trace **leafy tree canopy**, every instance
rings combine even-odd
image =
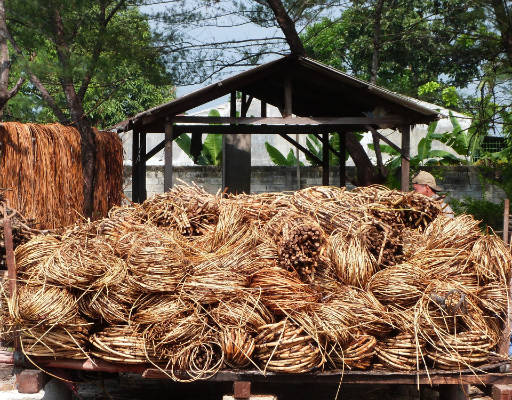
[[[171,75],[166,70],[161,52],[153,45],[155,40],[146,17],[135,7],[128,7],[129,2],[100,0],[91,1],[79,0],[57,0],[50,2],[35,0],[9,0],[7,9],[9,29],[22,53],[17,58],[17,68],[34,73],[48,90],[59,108],[71,120],[69,112],[70,105],[62,85],[63,78],[69,77],[82,101],[85,114],[99,127],[107,127],[131,115],[172,99],[174,94]],[[48,122],[57,120],[53,109],[49,107],[33,84],[26,84],[19,95],[12,99],[8,105],[5,117],[14,120]],[[59,40],[55,32],[57,28],[53,23],[55,8],[60,11],[65,46]],[[58,48],[68,56],[65,60]],[[101,35],[102,41],[96,40]]]

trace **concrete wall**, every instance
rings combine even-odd
[[[448,196],[460,199],[467,197],[480,198],[484,197],[488,200],[499,203],[505,196],[501,189],[487,185],[482,185],[478,172],[475,167],[456,166],[458,167],[426,168],[439,177],[438,182],[448,194]],[[298,188],[296,167],[260,166],[251,168],[251,193],[294,190]],[[179,179],[188,183],[194,182],[209,192],[214,193],[221,189],[222,183],[221,167],[207,166],[183,166],[173,168],[173,184],[177,184]],[[151,166],[147,168],[146,181],[146,187],[149,197],[155,194],[163,192],[163,166]],[[301,167],[301,184],[302,188],[321,184],[321,167]],[[125,166],[124,190],[127,197],[131,199],[131,166]],[[331,168],[330,179],[330,185],[339,185],[338,168]],[[355,176],[355,168],[347,166],[347,174],[349,178]]]

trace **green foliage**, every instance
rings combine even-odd
[[[453,128],[452,132],[439,133],[435,133],[437,126],[437,120],[429,124],[426,136],[419,141],[416,155],[410,158],[410,167],[413,174],[418,172],[423,166],[446,165],[459,165],[467,162],[465,157],[468,153],[468,149],[467,145],[468,141],[467,134],[462,130],[456,118],[450,112],[450,118]],[[389,146],[384,144],[380,144],[381,152],[391,156],[386,165],[388,172],[386,179],[386,185],[392,188],[400,189],[400,177],[397,175],[401,167],[401,156],[396,150]],[[432,149],[432,145],[435,139],[447,145],[458,155],[465,158],[459,157],[448,151]],[[368,147],[374,151],[374,145],[369,143]]]
[[[79,97],[82,84],[91,76],[83,96],[82,101],[85,114],[100,128],[108,127],[129,116],[175,98],[171,75],[167,72],[160,48],[155,46],[155,40],[146,17],[135,7],[127,7],[134,2],[106,2],[99,0],[55,0],[49,3],[41,0],[11,0],[6,3],[9,28],[25,56],[17,58],[17,69],[34,72],[47,89],[65,115],[71,120],[69,99],[65,96],[63,81],[70,78]],[[32,84],[26,84],[21,93],[9,103],[6,112],[6,119],[39,122],[56,121],[54,113],[42,99],[40,94]],[[57,37],[54,20],[55,10],[59,11],[61,17],[64,45]],[[105,25],[101,20],[103,5],[106,17],[112,12],[112,17]],[[120,9],[115,9],[116,3],[121,3]]]
[[[446,84],[458,87],[464,86],[478,75],[480,60],[487,56],[487,51],[482,51],[482,43],[477,40],[470,41],[471,33],[479,29],[486,30],[484,7],[472,7],[452,1],[443,1],[443,6],[439,8],[439,2],[432,0],[406,0],[398,2],[384,2],[381,21],[381,38],[378,48],[380,61],[377,77],[377,84],[407,95],[416,96],[418,87],[428,82],[444,80]],[[374,21],[376,1],[372,0],[353,1],[342,13],[340,18],[325,19],[308,27],[302,36],[307,54],[312,57],[365,80],[370,80],[374,45]],[[466,40],[455,41],[453,39],[465,34]],[[446,93],[447,100],[452,101],[451,93]]]
[[[202,149],[197,161],[197,165],[213,165],[217,166],[222,164],[222,134],[207,134],[207,135],[203,143]],[[193,160],[190,150],[191,144],[191,137],[187,134],[181,134],[175,141],[182,150]],[[220,115],[219,111],[215,109],[211,109],[208,116],[219,117]]]
[[[282,166],[297,166],[297,159],[292,149],[290,149],[286,157],[276,148],[269,143],[265,141],[265,146],[271,160],[275,165]],[[300,164],[301,166],[305,166],[301,161]]]
[[[265,144],[267,152],[271,160],[275,165],[286,166],[290,166],[297,165],[297,160],[292,149],[291,149],[286,157],[276,148],[267,142]],[[306,148],[321,161],[323,158],[323,146],[322,141],[312,134],[308,134],[306,141]],[[332,148],[339,151],[340,147],[340,136],[337,132],[329,135],[329,143]],[[329,164],[333,166],[339,165],[339,158],[331,151],[329,151]],[[305,153],[306,160],[313,166],[317,166],[321,165],[316,159]],[[362,139],[362,135],[357,133],[355,134],[359,141]],[[348,160],[349,156],[347,151],[344,159]],[[300,165],[304,165],[301,161]]]
[[[503,229],[503,202],[500,204],[495,203],[482,199],[476,199],[469,197],[460,200],[452,198],[449,203],[456,215],[465,214],[472,214],[476,219],[481,221],[479,225],[483,231],[489,227],[496,231],[499,231]]]

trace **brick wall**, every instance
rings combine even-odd
[[[483,185],[479,177],[478,171],[474,167],[456,166],[457,167],[425,168],[439,177],[438,182],[450,196],[460,199],[466,197],[480,198],[484,197],[492,202],[500,202],[505,196],[501,189],[488,185]],[[257,193],[275,191],[297,190],[297,172],[295,167],[258,166],[251,169],[251,193]],[[177,183],[179,178],[188,183],[193,182],[204,187],[209,193],[215,193],[221,188],[222,182],[221,168],[213,166],[184,166],[173,168],[173,184]],[[146,187],[149,196],[163,192],[163,166],[149,166],[146,172]],[[318,167],[301,167],[301,188],[321,184],[322,170]],[[125,166],[124,190],[127,197],[131,199],[131,167]],[[335,185],[339,184],[338,168],[331,168],[330,175],[330,184]],[[355,167],[347,167],[347,173],[349,179],[355,175]],[[348,182],[347,187],[353,187]]]

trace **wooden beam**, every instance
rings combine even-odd
[[[207,125],[212,123],[219,124],[228,124],[267,125],[358,125],[362,125],[362,129],[369,125],[389,124],[396,125],[402,125],[408,122],[404,119],[399,117],[294,117],[290,116],[282,117],[224,117],[198,116],[176,116],[171,119],[171,123],[203,124]]]
[[[146,180],[146,162],[145,158],[146,154],[146,133],[141,131],[140,136],[140,149],[139,147],[140,156],[138,157],[139,161],[139,166],[138,170],[139,176],[139,202],[143,202],[147,199]]]
[[[267,116],[267,103],[262,101],[260,101],[260,114],[262,118],[266,118]]]
[[[173,131],[173,124],[168,121],[165,128],[164,153],[164,192],[169,191],[172,187],[172,178],[173,166],[172,153]]]
[[[242,98],[241,110],[240,115],[241,117],[245,117],[247,116],[247,112],[249,108],[251,103],[252,103],[253,97],[252,95],[247,96],[247,94],[243,93]]]
[[[401,128],[402,137],[402,141],[401,145],[402,149],[401,168],[401,190],[405,192],[409,191],[410,166],[410,126],[406,125]]]
[[[327,146],[330,151],[338,157],[340,157],[340,153],[329,144],[331,143],[327,143]],[[321,141],[323,140],[322,136],[316,133],[313,133],[313,135],[319,139]]]
[[[323,142],[322,151],[322,185],[324,186],[328,186],[329,184],[329,133],[323,133],[322,136],[322,144]]]
[[[139,194],[138,190],[139,182],[138,164],[140,136],[138,129],[134,127],[132,131],[132,202],[139,202]]]
[[[380,133],[374,128],[370,126],[365,127],[373,133],[374,133],[383,141],[399,153],[400,153],[402,157],[408,159],[406,160],[410,160],[409,156],[406,157],[402,152],[402,149]]]
[[[287,117],[291,116],[293,112],[292,107],[292,86],[291,79],[289,76],[285,78],[284,83],[284,102],[283,117]]]
[[[230,134],[274,134],[278,132],[282,133],[291,134],[329,133],[329,132],[346,129],[347,126],[323,125],[240,125],[235,124],[231,125],[204,125],[174,125],[174,131],[179,134],[188,133],[207,133]],[[351,129],[357,130],[359,126],[348,126],[348,128]]]
[[[285,134],[281,133],[279,133],[279,135],[293,145],[313,159],[319,164],[323,163],[322,162],[319,158],[307,149],[291,138]]]
[[[339,159],[339,181],[340,187],[345,187],[346,185],[346,158],[346,132],[341,132],[343,133],[338,133],[339,137],[340,144]]]

